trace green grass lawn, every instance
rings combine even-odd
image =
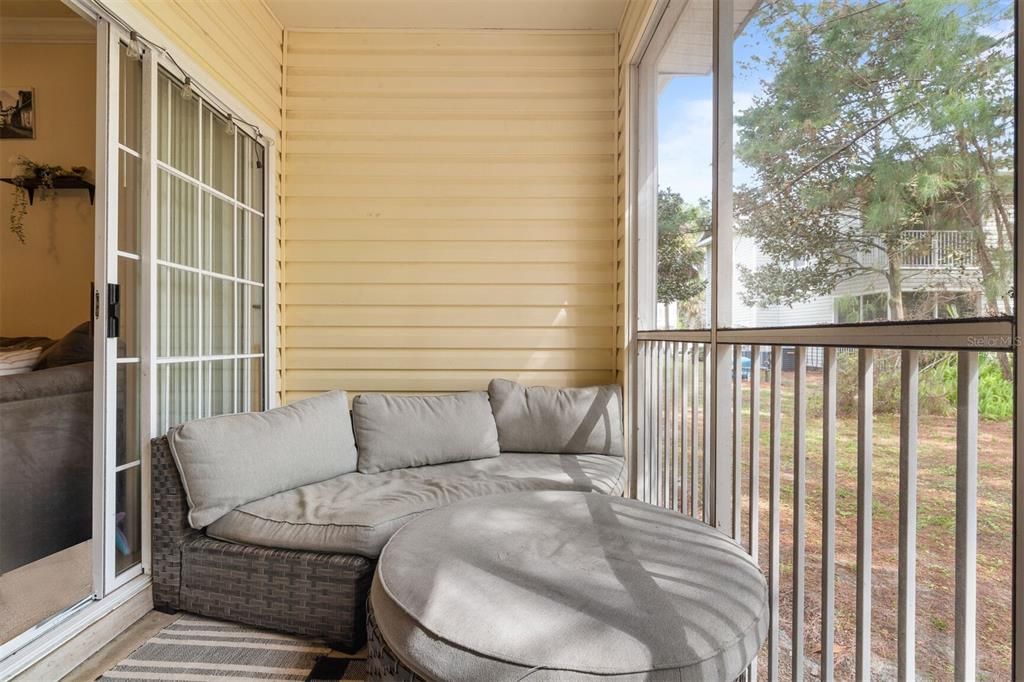
[[[919,420],[918,529],[916,648],[918,673],[928,679],[951,679],[953,670],[956,436],[955,415],[922,415]],[[1012,486],[1012,429],[1009,421],[983,421],[979,424],[977,622],[980,678],[1009,680],[1011,648]],[[875,678],[895,677],[897,637],[897,583],[899,494],[899,415],[875,413],[873,442],[872,644]],[[839,679],[853,678],[855,664],[857,495],[857,422],[854,416],[839,416],[836,447],[836,674]],[[821,374],[808,371],[809,405],[806,432],[806,553],[805,654],[816,661],[820,648],[820,605],[822,470]],[[782,563],[780,620],[786,637],[790,631],[793,486],[793,373],[783,374],[782,482]],[[768,567],[769,421],[769,384],[761,384],[759,560],[762,567]],[[749,382],[744,383],[743,453],[744,461],[742,487],[745,496],[749,479]],[[749,501],[744,496],[743,539],[747,543]],[[789,677],[788,644],[783,649],[782,677]],[[816,666],[808,665],[807,674],[816,673]]]
[[[954,415],[921,415],[919,425],[917,608],[917,661],[919,673],[933,679],[951,679],[953,662],[955,531],[956,424]],[[978,633],[979,669],[989,679],[1010,679],[1010,661],[1012,514],[1012,430],[1010,422],[982,421],[979,426],[978,554]],[[878,676],[886,676],[886,663],[895,663],[897,635],[896,623],[899,501],[899,415],[875,414],[873,444],[873,577],[872,642]],[[836,674],[844,678],[854,672],[857,509],[857,418],[840,416],[837,426],[836,457]],[[819,652],[822,460],[821,375],[812,372],[808,374],[810,394],[806,435],[806,630],[805,651],[810,657]],[[784,375],[782,448],[783,558],[792,553],[793,374]],[[769,386],[763,383],[761,400],[760,529],[761,566],[768,564],[768,424]],[[789,632],[791,566],[787,560],[782,573],[783,624]],[[744,404],[749,408],[749,383]],[[744,432],[744,443],[749,444],[749,432]]]

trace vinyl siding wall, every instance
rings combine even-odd
[[[286,34],[284,121],[283,365],[286,402],[331,389],[425,393],[484,388],[491,377],[502,376],[533,384],[580,385],[611,382],[616,379],[616,228],[617,46],[615,33],[492,31],[413,32],[365,31],[291,31]]]
[[[631,253],[628,241],[630,216],[628,211],[630,182],[629,167],[631,162],[630,81],[631,62],[656,5],[656,0],[627,0],[617,36],[617,104],[616,127],[616,248],[615,252],[616,324],[615,334],[616,376],[617,383],[623,383],[627,358],[627,315],[634,314],[628,306],[628,265]]]
[[[132,6],[162,31],[177,47],[202,66],[235,96],[277,129],[282,129],[281,94],[283,43],[283,29],[274,16],[260,0],[208,2],[197,2],[193,0],[108,0],[107,4],[116,12],[123,5]]]
[[[150,21],[180,50],[197,63],[225,89],[275,129],[262,132],[275,141],[271,152],[277,156],[277,172],[273,182],[279,208],[282,203],[282,93],[284,33],[282,26],[261,0],[202,2],[191,0],[106,0],[106,4],[117,14],[121,8],[130,7]],[[280,340],[283,332],[281,324],[281,218],[279,209],[277,223],[274,227],[278,258],[276,265],[278,287],[277,334]],[[280,350],[277,359],[279,388],[284,370]]]

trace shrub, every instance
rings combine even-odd
[[[982,353],[979,358],[979,384],[978,388],[979,400],[979,416],[983,419],[998,421],[1013,418],[1013,384],[1004,378],[999,363],[993,353]],[[942,369],[946,395],[951,406],[955,407],[957,399],[957,364],[955,355],[949,354],[943,361]]]

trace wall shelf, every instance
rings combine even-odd
[[[64,189],[84,189],[88,191],[90,202],[93,205],[95,197],[95,185],[92,183],[78,176],[60,176],[53,179],[53,189],[57,190]],[[29,204],[32,205],[34,201],[34,195],[37,189],[41,188],[41,182],[36,178],[22,180],[20,184],[15,182],[15,178],[0,178],[0,182],[6,183],[25,190],[28,194]]]

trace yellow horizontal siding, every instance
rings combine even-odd
[[[285,40],[284,145],[285,204],[283,289],[285,397],[289,401],[330,389],[424,393],[484,388],[489,378],[500,375],[533,384],[576,385],[613,381],[615,374],[615,316],[617,45],[612,33],[485,31],[431,32],[289,32]]]
[[[107,0],[107,4],[117,13],[119,4],[132,6],[164,33],[176,49],[182,51],[203,68],[225,89],[272,126],[273,130],[262,130],[277,145],[270,152],[277,155],[277,177],[271,179],[280,207],[282,199],[283,91],[284,30],[262,0],[235,1],[231,0]],[[283,268],[280,261],[281,243],[277,241],[278,262],[274,266],[280,283]],[[277,311],[279,339],[284,332],[280,324],[282,310],[279,304]],[[282,356],[279,350],[277,361],[279,387],[281,380]],[[279,212],[277,225],[273,226],[279,239],[281,232],[281,217]],[[277,293],[280,302],[281,289]]]
[[[258,0],[243,2],[202,2],[194,0],[112,0],[111,5],[116,12],[118,3],[129,2],[159,28],[176,46],[208,71],[229,91],[278,130],[282,130],[282,86],[283,30],[266,6]]]

